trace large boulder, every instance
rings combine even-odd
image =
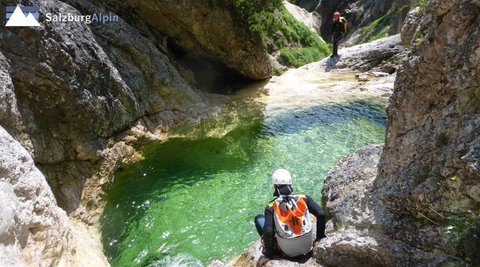
[[[404,22],[401,33],[402,44],[407,47],[411,45],[415,38],[415,34],[417,33],[418,24],[420,23],[421,15],[423,11],[418,7],[410,11],[407,15]]]
[[[361,149],[351,156],[339,163],[335,168],[330,171],[325,180],[322,195],[322,200],[329,219],[327,223],[327,238],[321,240],[314,249],[314,256],[320,264],[328,266],[437,266],[453,261],[439,250],[423,250],[412,245],[398,240],[389,234],[393,226],[397,224],[397,219],[387,208],[388,199],[384,193],[385,189],[377,187],[378,173],[377,166],[380,160],[382,149],[381,145],[370,145]]]

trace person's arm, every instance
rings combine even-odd
[[[325,226],[326,222],[325,213],[323,209],[309,196],[307,194],[306,199],[306,203],[309,210],[316,218],[317,233],[316,234],[316,241],[320,240],[320,239],[325,237]]]
[[[262,236],[263,241],[265,250],[265,256],[268,258],[272,259],[274,254],[274,235],[273,208],[267,206],[264,213],[265,217],[265,224],[263,229]]]

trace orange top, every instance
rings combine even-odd
[[[307,206],[305,201],[304,198],[300,198],[297,202],[297,208],[294,210],[281,210],[277,202],[274,203],[274,211],[277,216],[282,223],[289,225],[289,226],[297,236],[301,234],[303,217]]]

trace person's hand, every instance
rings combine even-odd
[[[270,259],[264,256],[261,256],[256,265],[257,267],[261,267],[266,265],[270,260]]]

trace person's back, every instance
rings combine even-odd
[[[313,243],[325,237],[325,216],[324,212],[319,205],[315,203],[311,197],[307,195],[292,195],[293,190],[292,186],[290,173],[284,169],[277,169],[272,176],[272,180],[275,190],[274,194],[275,198],[269,203],[265,209],[264,215],[257,215],[255,218],[255,225],[260,236],[261,234],[264,249],[263,251],[264,257],[259,261],[259,265],[263,265],[276,254],[287,257],[293,257],[309,253],[311,251]],[[316,229],[316,240],[313,239],[313,227],[310,216],[310,212],[317,218]]]

